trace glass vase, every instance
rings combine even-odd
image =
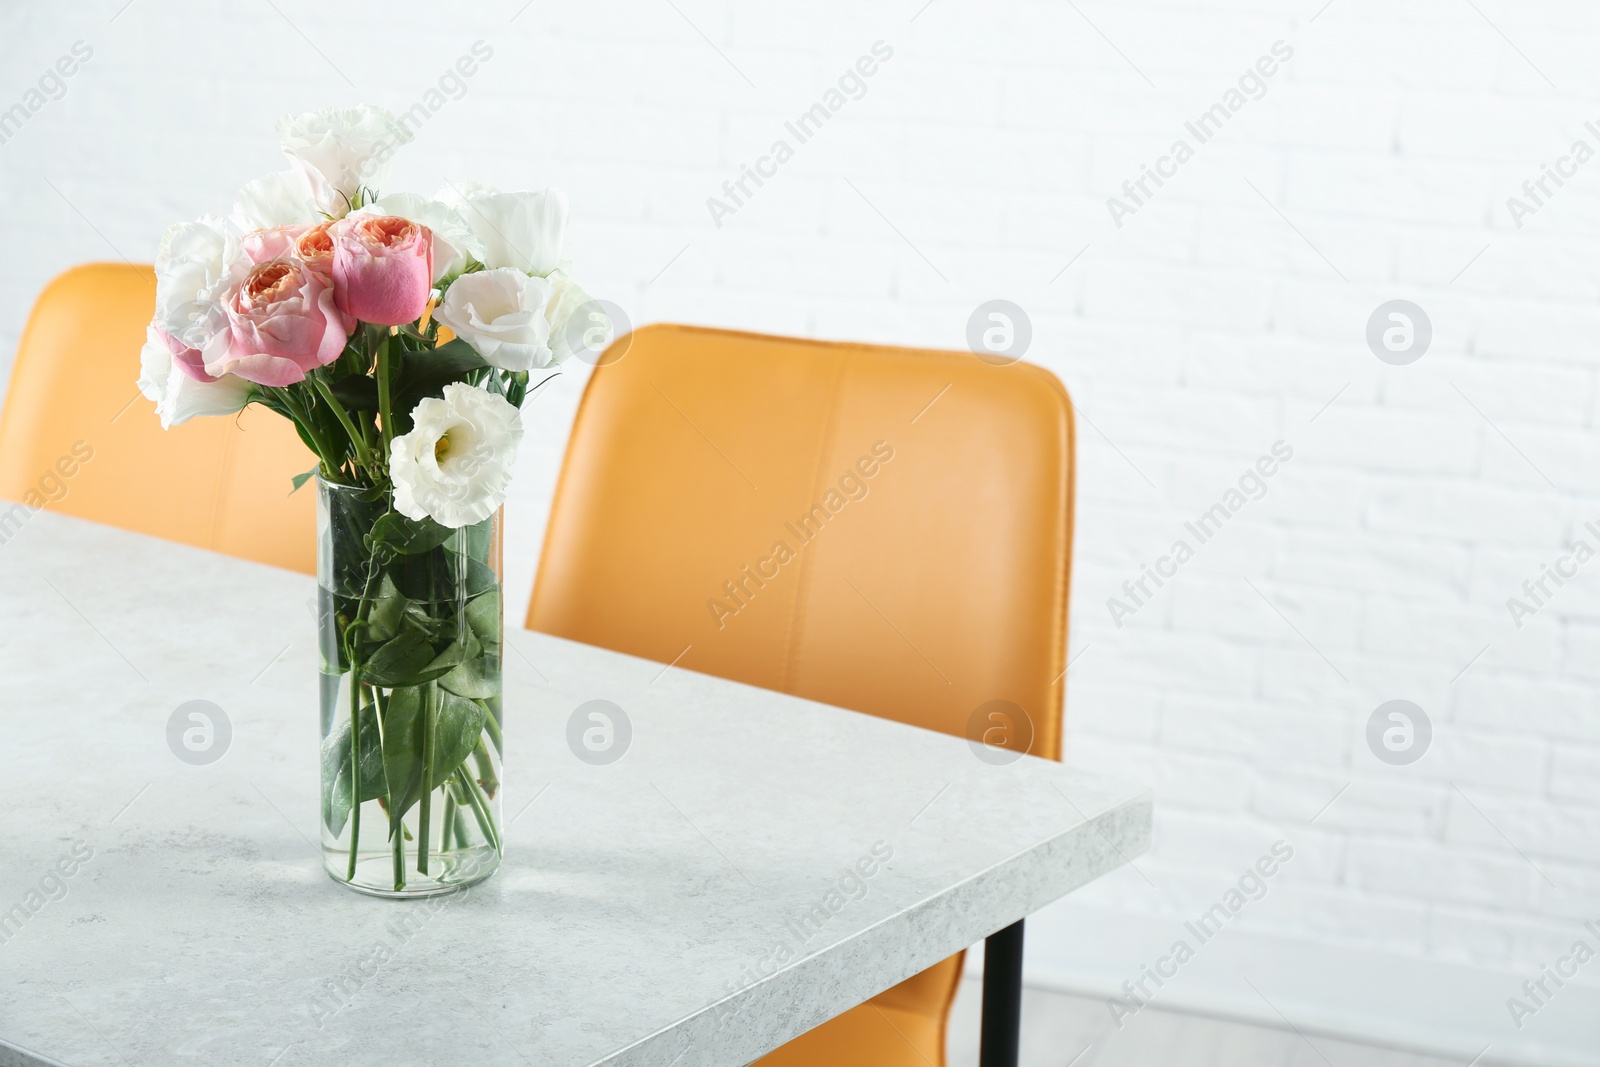
[[[400,515],[387,491],[332,484],[318,479],[318,567],[321,739],[321,840],[325,868],[331,877],[358,892],[407,898],[448,892],[490,876],[502,854],[501,515],[456,530]]]

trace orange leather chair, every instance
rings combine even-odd
[[[1005,699],[1024,709],[1033,723],[1033,754],[1060,759],[1073,500],[1073,418],[1066,392],[1050,372],[1024,363],[998,368],[968,354],[810,341],[662,324],[618,340],[600,361],[581,402],[555,498],[527,623],[532,629],[664,662],[717,675],[953,734],[965,734],[975,709]],[[946,1023],[963,964],[958,954],[815,1029],[761,1060],[770,1067],[943,1067]]]
[[[315,573],[315,494],[308,487],[291,496],[292,476],[312,467],[314,460],[287,420],[255,404],[236,417],[198,418],[166,431],[137,389],[139,355],[154,306],[154,273],[150,267],[102,263],[75,267],[53,280],[36,301],[17,352],[0,421],[0,497],[208,549],[308,573]],[[21,515],[0,504],[0,536],[9,537],[18,529]]]

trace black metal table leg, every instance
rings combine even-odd
[[[1024,922],[1020,920],[986,938],[985,946],[980,1054],[980,1067],[1016,1067],[1019,1058]]]

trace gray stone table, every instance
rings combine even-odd
[[[347,892],[323,875],[318,850],[318,739],[312,578],[39,512],[0,547],[0,1066],[59,1063],[83,1067],[475,1064],[483,1067],[742,1064],[1135,857],[1149,846],[1149,792],[1029,757],[1001,767],[979,760],[966,741],[513,628],[508,630],[506,860],[496,876],[467,892],[415,902],[382,901]],[[566,746],[566,720],[581,701],[614,700],[632,718],[631,748],[613,765],[589,766]],[[199,698],[220,706],[232,725],[226,754],[207,766],[181,762],[167,745],[167,721],[179,704]],[[853,884],[846,873],[870,857],[873,875]]]

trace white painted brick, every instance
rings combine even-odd
[[[1346,862],[1349,883],[1359,889],[1409,898],[1440,899],[1466,903],[1527,906],[1531,901],[1534,872],[1519,859],[1505,860],[1494,856],[1462,855],[1435,843],[1367,841],[1352,842],[1347,851]]]
[[[1399,157],[1390,155],[1353,154],[1321,151],[1291,154],[1287,164],[1287,214],[1310,218],[1321,212],[1446,225],[1473,225],[1481,220],[1488,191],[1487,171],[1479,165]]]
[[[1434,414],[1387,407],[1361,407],[1336,403],[1319,419],[1307,450],[1321,461],[1372,470],[1434,474],[1466,474],[1476,469],[1482,429],[1472,424]]]
[[[1427,936],[1427,905],[1417,901],[1373,896],[1345,888],[1331,889],[1305,884],[1283,884],[1273,888],[1267,899],[1274,901],[1272,910],[1264,909],[1260,926],[1303,937],[1308,933],[1343,945],[1368,947],[1374,950],[1423,954]]]
[[[1567,429],[1504,425],[1486,437],[1483,472],[1485,480],[1542,491],[1553,488],[1571,494],[1600,495],[1600,434],[1591,429]]]
[[[1404,480],[1375,478],[1367,512],[1367,522],[1373,530],[1403,534],[1425,534],[1474,543],[1504,543],[1539,546],[1558,545],[1564,527],[1567,508],[1561,501],[1539,493],[1488,486],[1462,480]]]
[[[1458,787],[1448,809],[1445,841],[1476,845],[1513,856],[1520,852],[1529,857],[1531,867],[1542,857],[1588,862],[1595,860],[1595,842],[1600,840],[1600,808],[1515,799],[1470,788],[1462,790]]]
[[[1427,408],[1453,417],[1475,405],[1489,418],[1509,432],[1515,430],[1520,438],[1523,424],[1583,426],[1588,420],[1594,385],[1594,372],[1583,368],[1516,361],[1474,359],[1442,354],[1428,358],[1428,373],[1415,373],[1404,367],[1392,368],[1384,377],[1382,392],[1384,405]]]
[[[1600,626],[1585,624],[1572,624],[1565,628],[1566,643],[1563,664],[1564,673],[1574,676],[1589,679],[1600,679]]]
[[[1132,742],[1150,742],[1156,733],[1159,696],[1155,691],[1125,686],[1104,686],[1078,682],[1075,667],[1068,670],[1068,693],[1066,701],[1067,749],[1072,750],[1080,733]],[[1071,655],[1076,656],[1081,649],[1074,649]]]
[[[1553,795],[1572,800],[1600,805],[1600,748],[1578,748],[1562,746],[1555,749],[1552,756],[1550,791]]]
[[[1352,594],[1301,587],[1284,587],[1256,580],[1254,590],[1243,580],[1219,581],[1197,575],[1182,581],[1173,580],[1171,588],[1172,610],[1170,618],[1174,628],[1199,632],[1218,632],[1228,636],[1266,644],[1298,645],[1302,639],[1294,632],[1296,628],[1320,648],[1346,650],[1356,647],[1361,624],[1361,603]]]
[[[1196,692],[1248,697],[1254,691],[1255,655],[1249,650],[1212,636],[1155,632],[1097,642],[1092,653],[1085,656],[1078,666],[1079,676],[1100,684],[1137,684],[1148,680],[1153,673],[1164,674],[1170,672],[1187,677]]]
[[[1484,667],[1502,666],[1544,671],[1556,667],[1559,650],[1559,632],[1556,624],[1548,618],[1528,619],[1520,629],[1513,627],[1504,611],[1463,606],[1449,607],[1373,596],[1367,600],[1363,624],[1363,647],[1373,652],[1423,658],[1449,665],[1451,677],[1481,653]]]
[[[1539,913],[1555,918],[1600,923],[1600,868],[1593,864],[1583,866],[1547,861],[1543,868],[1550,881],[1538,880],[1535,887],[1539,898]]]
[[[1474,670],[1461,678],[1455,685],[1454,717],[1460,723],[1520,736],[1542,736],[1600,742],[1600,707],[1592,684]]]
[[[1377,592],[1391,596],[1414,595],[1436,598],[1459,594],[1466,586],[1474,554],[1466,547],[1436,540],[1388,535],[1380,537],[1364,531],[1342,531],[1334,533],[1297,529],[1273,560],[1269,574],[1276,580]]]
[[[1172,696],[1164,704],[1161,717],[1160,740],[1165,745],[1198,752],[1245,755],[1267,769],[1302,765],[1325,768],[1342,767],[1348,748],[1348,731],[1342,717],[1284,710],[1247,703]]]
[[[1513,794],[1535,797],[1544,794],[1551,746],[1543,739],[1509,737],[1503,734],[1484,734],[1446,722],[1435,722],[1430,747],[1423,757],[1400,772],[1409,778],[1434,780],[1445,786],[1452,782],[1467,782]],[[1374,773],[1382,771],[1379,761],[1364,754],[1357,764]],[[1364,741],[1365,721],[1360,724],[1362,736],[1357,743]]]
[[[1240,762],[1223,760],[1177,752],[1146,749],[1130,750],[1126,744],[1103,745],[1095,741],[1083,740],[1076,745],[1065,762],[1100,774],[1115,759],[1120,772],[1151,783],[1158,796],[1157,804],[1178,806],[1185,810],[1211,810],[1234,814],[1243,806],[1250,785],[1249,776]]]
[[[1519,994],[1523,979],[1538,977],[1542,966],[1567,953],[1581,932],[1576,924],[1535,918],[1525,919],[1483,909],[1467,909],[1443,905],[1434,910],[1430,922],[1430,945],[1439,958],[1505,968],[1510,971],[1507,996]]]

